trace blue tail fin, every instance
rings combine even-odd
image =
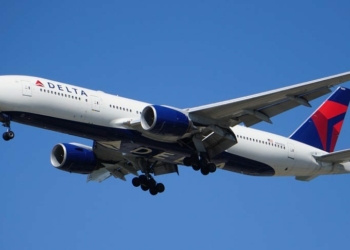
[[[342,126],[348,107],[350,99],[350,89],[339,87],[307,120],[289,137],[292,139],[304,143],[328,152],[333,152],[339,135],[341,130]]]

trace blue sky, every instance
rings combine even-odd
[[[350,54],[349,38],[350,22],[348,1],[293,1],[289,3],[278,1],[130,1],[23,1],[1,1],[0,8],[0,74],[22,74],[39,76],[157,104],[166,104],[182,108],[197,106],[242,96],[348,71]],[[53,146],[60,142],[77,142],[90,145],[92,141],[13,123],[16,138],[9,142],[0,141],[1,152],[0,183],[0,249],[209,249],[347,249],[350,224],[350,176],[324,176],[307,183],[299,182],[291,178],[258,178],[221,171],[207,177],[182,166],[179,175],[162,176],[157,179],[166,184],[166,193],[153,197],[135,188],[130,183],[110,178],[102,183],[86,183],[86,177],[56,170],[50,165],[49,155]],[[260,124],[255,127],[288,137],[326,97],[312,102],[313,108],[300,107],[274,118],[274,124]],[[350,148],[350,120],[347,116],[335,150]]]

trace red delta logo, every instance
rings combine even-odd
[[[44,84],[42,83],[38,80],[37,79],[36,86],[43,87],[44,87]]]

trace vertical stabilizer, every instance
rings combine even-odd
[[[333,152],[339,135],[341,130],[342,126],[348,107],[350,99],[350,89],[339,87],[307,120],[289,137],[292,139],[304,143],[328,152]]]

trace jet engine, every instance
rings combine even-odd
[[[98,162],[91,148],[87,146],[75,144],[67,143],[61,143],[54,146],[52,150],[50,158],[51,160],[51,164],[55,167],[61,170],[73,173],[88,174],[95,170],[97,167]]]
[[[141,125],[143,129],[152,133],[161,135],[182,136],[186,133],[190,131],[192,127],[192,123],[188,116],[182,112],[178,110],[168,107],[157,105],[151,105],[146,107],[145,107],[141,114]]]

